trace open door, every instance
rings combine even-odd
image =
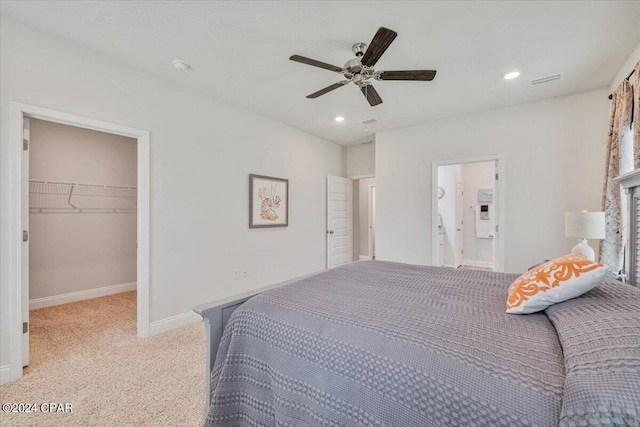
[[[332,268],[352,262],[352,181],[348,178],[333,176],[327,176],[327,268]]]
[[[22,165],[21,188],[21,225],[23,232],[22,239],[21,262],[21,286],[22,334],[22,365],[26,367],[29,363],[29,159],[30,137],[30,119],[24,116],[23,123],[23,146]]]

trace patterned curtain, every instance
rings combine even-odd
[[[619,184],[615,184],[611,181],[618,176],[620,171],[620,148],[623,136],[630,131],[633,99],[633,95],[631,85],[626,79],[619,86],[613,93],[609,119],[609,133],[608,138],[606,172],[603,196],[603,208],[606,218],[605,239],[600,242],[600,259],[602,263],[609,265],[614,272],[619,272],[623,266],[626,225],[622,218],[623,214],[621,196],[621,189]],[[637,150],[634,154],[634,162],[640,162],[636,156]]]
[[[633,119],[634,155],[634,169],[640,168],[640,60],[635,67],[635,71],[632,77],[633,95]]]

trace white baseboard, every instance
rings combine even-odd
[[[370,257],[366,255],[359,255],[359,261],[370,260]]]
[[[8,364],[0,366],[0,384],[4,384],[9,382],[13,380],[11,376],[11,365]]]
[[[200,321],[202,321],[202,317],[191,310],[190,312],[188,312],[176,315],[157,321],[151,322],[150,327],[150,336],[154,336],[173,329],[193,323]]]
[[[493,262],[485,261],[473,260],[469,260],[463,259],[462,261],[462,265],[466,265],[470,266],[475,267],[489,268],[494,269],[494,264]]]
[[[90,299],[114,294],[124,292],[136,290],[137,283],[134,282],[127,283],[108,286],[88,290],[69,293],[54,296],[32,299],[29,302],[29,310],[38,309],[53,306]]]

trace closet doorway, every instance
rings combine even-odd
[[[503,245],[504,235],[502,231],[503,216],[502,203],[504,192],[502,186],[503,178],[503,161],[500,156],[469,159],[463,159],[434,162],[432,173],[433,184],[432,211],[432,265],[458,268],[503,271],[504,262]]]
[[[14,129],[14,154],[11,174],[15,180],[10,219],[19,240],[9,246],[14,267],[11,271],[15,285],[12,302],[10,381],[22,377],[22,367],[29,364],[29,311],[74,302],[87,300],[113,294],[124,295],[127,290],[129,299],[133,298],[130,315],[136,320],[138,330],[130,331],[140,337],[149,336],[149,256],[149,132],[19,103],[11,102]]]
[[[25,154],[28,158],[29,214],[28,226],[29,260],[28,282],[30,312],[69,303],[87,300],[136,290],[136,270],[137,154],[136,139],[27,117],[24,122],[29,144]],[[87,316],[86,304],[69,306],[64,317]],[[57,328],[69,323],[68,318],[46,319],[48,327]],[[136,318],[135,306],[127,304],[133,312],[120,313],[121,316]],[[25,348],[23,359],[27,364],[30,351]],[[43,352],[49,349],[34,346],[31,340],[29,346]],[[129,294],[126,299],[136,298],[134,294]]]

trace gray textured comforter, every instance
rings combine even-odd
[[[638,425],[640,417],[640,290],[619,284],[604,284],[580,298],[550,307],[546,314],[510,315],[505,313],[507,288],[516,275],[372,261],[361,262],[338,268],[256,296],[235,311],[223,335],[212,376],[212,397],[205,426],[435,426],[602,425]]]

